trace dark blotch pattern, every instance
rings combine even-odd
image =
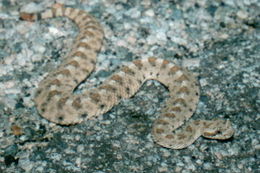
[[[125,73],[131,76],[135,76],[135,72],[128,67],[127,66],[123,66],[121,70]]]
[[[72,103],[72,106],[77,110],[82,108],[81,99],[78,97],[75,99],[74,100]]]

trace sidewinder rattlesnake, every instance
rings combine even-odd
[[[199,98],[199,86],[195,77],[186,70],[166,60],[156,58],[152,57],[139,60],[135,60],[128,65],[123,66],[120,71],[114,74],[106,80],[98,87],[87,91],[79,95],[73,94],[73,91],[81,81],[82,81],[94,70],[96,61],[96,56],[101,47],[104,34],[101,26],[94,18],[84,11],[77,9],[65,7],[61,4],[54,4],[51,8],[39,13],[29,13],[21,12],[20,18],[29,21],[33,21],[61,16],[67,17],[76,23],[80,31],[76,39],[75,45],[72,50],[65,58],[62,64],[56,69],[48,74],[46,78],[40,82],[39,86],[35,95],[35,103],[40,114],[45,118],[55,123],[66,125],[79,123],[86,119],[92,119],[107,112],[114,106],[118,104],[121,99],[129,98],[134,95],[145,81],[152,79],[159,81],[167,87],[170,93],[170,97],[166,102],[165,106],[161,111],[159,118],[154,123],[152,132],[153,140],[163,147],[175,149],[182,149],[192,144],[198,137],[202,136],[213,139],[228,139],[233,135],[234,131],[229,120],[191,120],[184,125],[184,127],[179,128],[190,118],[196,109]]]

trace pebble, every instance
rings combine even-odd
[[[241,11],[241,10],[237,12],[237,16],[241,19],[245,19],[249,16],[248,15],[245,11]]]

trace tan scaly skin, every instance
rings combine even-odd
[[[179,128],[186,120],[190,119],[196,108],[199,98],[199,86],[195,77],[186,70],[166,60],[156,58],[152,57],[134,61],[129,64],[122,67],[120,71],[114,74],[106,80],[97,88],[91,89],[80,95],[76,95],[72,93],[79,83],[85,79],[95,68],[96,56],[101,47],[104,34],[101,26],[94,18],[84,11],[72,8],[67,8],[60,4],[55,4],[50,8],[43,12],[35,14],[23,13],[19,14],[22,20],[33,21],[61,16],[67,17],[78,25],[80,32],[76,39],[74,48],[65,58],[63,63],[43,80],[40,83],[36,93],[35,100],[36,105],[39,112],[43,117],[55,123],[66,125],[79,123],[86,119],[92,119],[110,110],[113,106],[117,105],[122,98],[129,98],[135,94],[144,82],[151,79],[157,80],[166,86],[170,93],[170,97],[167,101],[158,118],[153,125],[152,133],[154,141],[165,147],[175,149],[182,149],[192,144],[198,137],[203,136],[207,138],[218,139],[228,139],[233,135],[234,131],[229,120],[199,120],[186,122],[184,127]]]

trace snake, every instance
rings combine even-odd
[[[199,83],[194,75],[186,69],[179,66],[174,63],[164,59],[153,57],[138,59],[121,66],[119,70],[106,79],[99,86],[87,90],[79,94],[73,93],[74,89],[94,71],[97,59],[97,55],[101,48],[104,35],[103,29],[99,22],[92,16],[84,10],[68,7],[63,4],[57,3],[42,11],[32,13],[20,12],[20,19],[25,21],[30,22],[57,17],[66,17],[76,24],[79,29],[79,33],[76,37],[71,50],[64,58],[59,66],[49,73],[39,84],[35,92],[34,102],[40,115],[51,122],[62,125],[71,125],[80,123],[86,120],[92,120],[107,112],[116,105],[123,99],[127,99],[133,96],[147,80],[157,80],[169,90],[169,96],[159,113],[158,117],[153,123],[151,132],[154,142],[163,147],[173,149],[182,149],[188,147],[193,143],[201,136],[212,139],[223,140],[231,138],[234,134],[234,130],[229,120],[220,119],[206,120],[194,120],[190,119],[196,110],[200,95],[200,90]]]

